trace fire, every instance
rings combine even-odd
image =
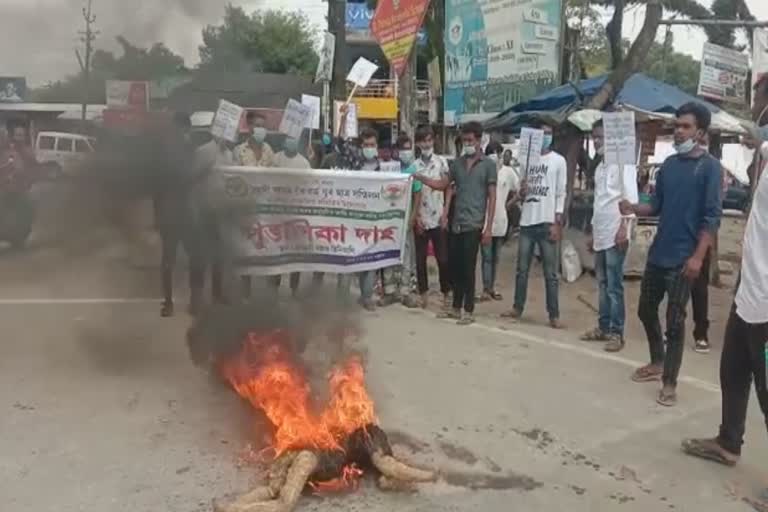
[[[332,480],[321,482],[309,482],[309,485],[312,489],[314,494],[318,495],[337,492],[348,489],[357,490],[359,485],[359,481],[364,472],[354,464],[343,467],[341,476]]]
[[[246,399],[255,407],[262,410],[275,429],[272,444],[277,457],[288,451],[301,450],[325,451],[341,449],[341,441],[354,431],[376,423],[373,403],[365,388],[363,364],[359,357],[353,356],[334,368],[329,377],[329,400],[322,412],[317,413],[311,398],[311,390],[302,367],[297,361],[291,348],[296,340],[294,334],[287,329],[276,329],[267,333],[249,333],[240,353],[235,357],[222,363],[220,368],[222,373],[239,395]],[[340,478],[344,482],[353,481],[356,468],[348,468]]]

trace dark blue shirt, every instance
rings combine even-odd
[[[721,186],[722,178],[721,164],[709,154],[705,153],[699,157],[692,157],[688,155],[673,155],[666,159],[657,175],[655,192],[652,199],[653,215],[659,215],[658,230],[648,255],[648,263],[666,269],[681,267],[695,252],[700,233],[705,230],[713,233],[718,229],[722,212]]]

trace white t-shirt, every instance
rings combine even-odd
[[[607,166],[602,163],[597,167],[595,174],[595,186],[593,216],[592,218],[594,251],[603,251],[614,247],[616,234],[621,224],[623,217],[619,210],[619,203],[623,198],[634,204],[638,203],[637,172],[636,166],[630,165],[623,166],[623,179],[619,167],[615,165]]]
[[[506,203],[510,192],[518,191],[519,185],[519,178],[517,172],[510,166],[501,166],[497,173],[496,202],[494,217],[492,228],[492,237],[503,237],[507,235],[508,227],[508,219]]]
[[[755,191],[750,214],[746,226],[742,250],[741,281],[735,299],[737,313],[741,319],[750,324],[760,324],[768,322],[768,181],[768,172],[763,171]]]
[[[445,192],[432,189],[423,184],[421,196],[421,204],[419,210],[419,216],[421,223],[426,230],[434,229],[440,226],[440,222],[444,209],[444,198]],[[416,173],[421,174],[429,178],[436,179],[441,179],[449,173],[448,162],[441,156],[433,154],[427,162],[420,158],[415,161],[416,169]]]
[[[542,156],[539,165],[529,167],[525,177],[527,192],[522,204],[520,226],[530,226],[545,223],[555,223],[555,214],[563,214],[566,195],[567,166],[565,158],[553,150]]]
[[[275,167],[279,167],[293,169],[310,169],[311,166],[308,160],[302,155],[298,153],[292,157],[287,156],[283,151],[274,156]]]

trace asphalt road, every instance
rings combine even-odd
[[[669,410],[654,404],[655,384],[637,385],[628,380],[630,372],[648,357],[643,340],[633,335],[626,350],[616,357],[578,341],[576,329],[557,332],[530,323],[508,326],[485,314],[478,325],[463,328],[435,319],[431,313],[394,308],[364,315],[369,386],[383,427],[389,432],[400,455],[419,464],[436,467],[453,476],[448,481],[424,486],[414,495],[384,494],[369,483],[352,495],[303,499],[298,510],[403,511],[667,511],[746,512],[753,509],[741,500],[768,485],[764,472],[768,454],[764,423],[753,403],[748,422],[747,448],[739,467],[728,469],[684,457],[679,448],[682,437],[715,434],[720,415],[715,353],[704,358],[687,351],[678,407]],[[48,236],[61,230],[43,230],[26,254],[0,254],[0,498],[4,510],[17,512],[134,511],[207,512],[212,498],[247,489],[258,475],[254,468],[237,464],[248,443],[260,438],[253,412],[228,390],[190,362],[184,340],[189,318],[159,319],[155,288],[154,253],[132,252],[136,239],[115,238],[107,229],[76,237]],[[567,302],[573,317],[584,308]]]

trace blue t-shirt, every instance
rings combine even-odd
[[[653,216],[659,215],[658,230],[649,252],[648,263],[666,269],[682,267],[695,251],[700,233],[705,230],[713,233],[718,229],[722,212],[722,170],[719,161],[705,153],[699,157],[692,157],[688,155],[672,155],[663,164],[657,175],[655,192],[652,198]]]

